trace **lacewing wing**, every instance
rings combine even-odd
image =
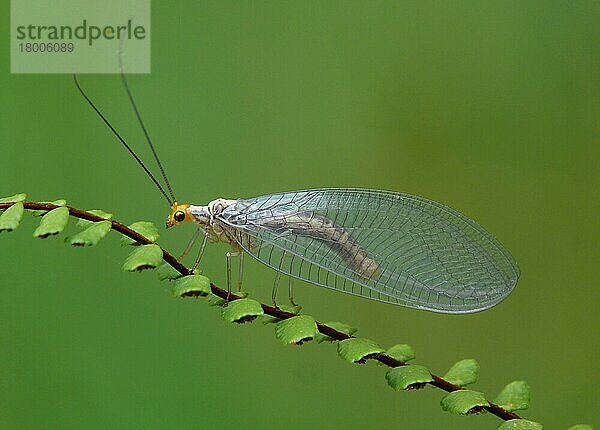
[[[494,237],[475,222],[453,209],[425,198],[402,193],[361,189],[315,189],[274,194],[250,199],[235,200],[215,216],[239,247],[266,265],[284,274],[321,286],[379,301],[442,313],[466,313],[480,311],[496,305],[512,291],[519,277],[519,269],[511,255]]]

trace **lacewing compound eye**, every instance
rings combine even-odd
[[[185,217],[185,213],[182,211],[177,211],[174,215],[174,217],[175,221],[180,222],[184,221]]]

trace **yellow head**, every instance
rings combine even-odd
[[[174,202],[171,208],[171,213],[166,223],[166,228],[169,228],[182,222],[187,222],[193,220],[191,215],[189,211],[190,204],[179,204],[176,202]]]

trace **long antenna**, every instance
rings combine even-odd
[[[84,98],[96,113],[103,121],[128,151],[134,158],[147,174],[151,179],[171,206],[174,202],[175,199],[171,200],[160,184],[142,161],[111,124],[95,105],[87,95],[82,88],[79,83],[76,74],[73,74],[74,81],[79,91]]]
[[[125,76],[122,61],[122,49],[119,48],[118,56],[120,72],[123,84],[136,116],[145,136],[147,142],[152,152],[168,190],[171,197],[172,201],[176,201],[173,191],[164,169],[153,144],[148,133],[129,87],[127,80]]]

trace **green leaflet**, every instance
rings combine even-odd
[[[523,419],[513,419],[505,422],[500,425],[496,430],[542,430],[543,426],[539,423],[530,421]]]
[[[338,355],[345,360],[352,363],[364,364],[369,359],[385,351],[382,348],[372,340],[363,338],[351,338],[339,342],[337,349]]]
[[[27,196],[25,193],[19,193],[12,196],[7,197],[3,198],[0,198],[0,203],[22,202],[26,200]]]
[[[105,219],[106,220],[111,220],[113,216],[113,214],[104,211],[99,209],[92,209],[94,210],[90,210],[86,211],[88,212],[95,215]],[[77,222],[77,227],[84,228],[88,227],[92,224],[96,222],[92,221],[90,221],[83,219],[79,219]]]
[[[480,412],[482,408],[489,405],[483,393],[470,390],[459,390],[448,393],[446,396],[442,398],[441,403],[442,409],[454,414],[471,414]]]
[[[145,237],[151,242],[156,242],[159,238],[159,234],[158,230],[155,225],[151,222],[143,221],[139,221],[127,226],[131,229],[135,231],[141,235]],[[122,236],[120,239],[121,246],[138,245],[138,243],[132,239],[126,236]]]
[[[243,323],[250,322],[264,314],[261,304],[255,300],[247,298],[243,298],[229,302],[222,310],[222,318],[229,323]]]
[[[67,207],[62,206],[46,212],[41,219],[40,224],[32,235],[37,238],[46,238],[51,235],[55,235],[63,231],[67,224],[69,219],[69,211]]]
[[[122,267],[124,271],[137,272],[148,269],[153,269],[160,265],[162,261],[163,253],[162,249],[158,245],[152,244],[143,245],[134,249],[126,259]]]
[[[0,232],[5,231],[13,231],[18,227],[23,216],[24,210],[24,206],[22,202],[17,202],[3,211],[0,215]]]
[[[464,359],[454,364],[443,377],[446,380],[451,383],[462,387],[477,382],[480,367],[476,360],[472,359]]]
[[[418,365],[406,365],[389,369],[386,373],[385,377],[389,385],[396,391],[421,388],[428,382],[434,381],[433,380],[429,371],[426,367]]]
[[[307,315],[299,315],[278,322],[275,327],[275,334],[278,339],[285,344],[291,344],[300,345],[313,339],[318,332],[318,331],[315,319],[311,316]]]
[[[157,267],[156,272],[157,276],[160,281],[169,280],[174,280],[182,277],[183,275],[173,268],[172,266],[165,262],[163,262]]]
[[[411,346],[406,344],[397,344],[385,351],[385,354],[401,362],[406,362],[415,358],[415,353]]]
[[[99,221],[101,222],[92,223],[89,227],[73,236],[67,238],[64,240],[74,246],[93,246],[97,244],[100,240],[106,236],[111,228],[111,221]]]
[[[211,293],[208,297],[207,302],[209,306],[222,306],[226,304],[226,300],[225,300],[220,297],[216,295]]]
[[[579,424],[572,426],[567,429],[568,430],[593,430],[593,428],[591,425],[585,424]]]
[[[44,203],[51,204],[59,206],[66,206],[67,203],[65,199],[57,199],[59,200],[51,201],[47,201],[41,202],[39,203]],[[35,217],[43,216],[45,214],[49,212],[48,210],[33,210],[31,214]]]
[[[159,281],[169,280],[169,281],[178,279],[184,276],[174,268],[167,262],[163,261],[157,268],[156,271]],[[198,275],[203,274],[199,268],[195,269],[193,274]]]
[[[494,401],[497,404],[506,410],[511,411],[527,409],[530,403],[530,386],[524,381],[513,381],[504,387]]]
[[[347,324],[340,322],[334,322],[336,321],[324,323],[324,324],[334,329],[339,332],[343,333],[351,337],[355,333],[356,333],[358,329]],[[315,339],[319,344],[325,341],[332,342],[336,340],[326,335],[319,332],[315,337]]]
[[[194,296],[206,296],[211,293],[210,279],[205,276],[201,275],[189,275],[178,278],[172,285],[172,292],[175,297]]]

